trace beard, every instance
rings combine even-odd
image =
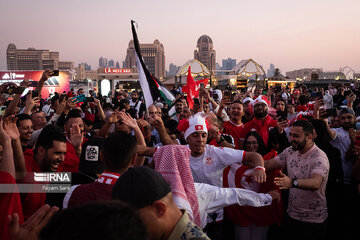
[[[294,151],[301,150],[303,150],[305,148],[306,144],[306,137],[303,142],[298,143],[294,141],[291,142],[292,148]]]
[[[134,98],[133,96],[132,101],[135,102],[136,102],[138,98]]]
[[[254,116],[259,119],[266,117],[268,114],[268,112],[266,111],[254,111]]]
[[[355,128],[355,127],[353,123],[345,123],[343,124],[342,125],[343,129],[347,131],[352,128],[356,129]]]

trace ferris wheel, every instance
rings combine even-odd
[[[355,72],[351,67],[347,66],[345,66],[345,67],[341,69],[341,71],[346,77],[346,79],[351,80],[349,79],[354,79]]]

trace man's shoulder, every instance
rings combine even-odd
[[[196,239],[209,240],[208,236],[201,230],[202,229],[190,220],[187,213],[182,210],[183,211],[183,215],[175,226],[171,235],[168,239],[177,239],[192,240]]]

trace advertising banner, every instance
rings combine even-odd
[[[56,92],[61,93],[65,91],[68,92],[70,89],[70,83],[69,81],[70,75],[68,71],[60,71],[58,76],[54,76],[49,78],[44,84],[41,94],[41,98],[48,98],[50,94],[54,94]],[[25,79],[29,79],[31,81],[39,81],[42,75],[43,71],[0,71],[0,84],[7,82],[12,82],[18,85]],[[35,89],[30,87],[29,89],[31,90]]]

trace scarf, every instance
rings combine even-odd
[[[159,148],[155,153],[153,158],[155,165],[155,170],[161,173],[166,180],[170,183],[173,195],[176,200],[187,206],[187,210],[192,211],[189,215],[192,215],[194,223],[201,227],[199,207],[198,201],[195,189],[194,181],[192,175],[190,167],[190,150],[186,146],[180,145],[167,145]]]

